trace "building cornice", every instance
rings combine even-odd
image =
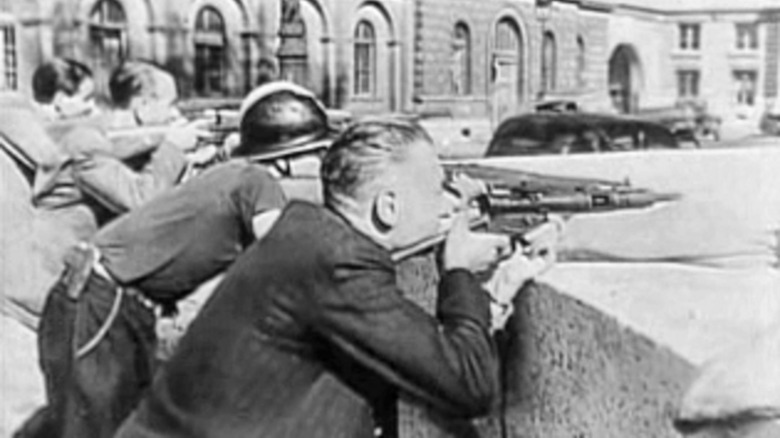
[[[614,9],[614,5],[612,4],[597,0],[556,0],[557,3],[565,3],[572,4],[576,5],[579,9],[601,12],[610,12]]]
[[[33,17],[28,18],[21,18],[18,20],[21,25],[26,27],[43,26],[51,25],[53,22],[53,20],[49,18]]]
[[[621,10],[633,11],[664,16],[697,15],[730,14],[750,13],[765,14],[776,14],[780,13],[780,8],[768,7],[756,7],[752,8],[735,6],[736,7],[715,8],[679,9],[672,10],[656,8],[649,6],[644,6],[620,3],[611,4],[612,10],[623,9]]]

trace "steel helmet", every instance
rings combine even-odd
[[[290,82],[276,81],[259,86],[244,99],[240,108],[240,143],[233,151],[231,155],[235,157],[245,157],[257,160],[268,160],[305,153],[327,147],[331,140],[327,114],[325,108],[311,92]]]

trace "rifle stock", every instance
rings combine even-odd
[[[447,236],[449,230],[443,230],[432,236],[427,237],[404,248],[394,251],[391,255],[391,259],[396,263],[414,255],[435,247],[443,243]],[[489,219],[484,215],[483,215],[470,221],[469,228],[474,229],[485,226],[489,223]]]

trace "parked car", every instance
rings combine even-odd
[[[780,113],[770,112],[772,111],[767,111],[762,114],[759,125],[761,132],[770,135],[780,135]]]
[[[665,126],[681,141],[692,141],[698,148],[701,139],[710,138],[715,141],[720,141],[721,118],[708,112],[705,103],[697,101],[683,101],[672,107],[665,107],[640,109],[636,115],[644,120],[656,122]]]
[[[541,112],[521,115],[509,118],[500,124],[488,146],[486,156],[504,156],[611,152],[648,149],[670,149],[679,148],[678,141],[669,129],[660,124],[631,117],[589,113],[563,113]]]
[[[694,118],[696,125],[696,134],[697,138],[702,138],[709,137],[716,141],[720,141],[720,131],[722,122],[722,118],[709,112],[705,104],[696,104],[692,104],[694,114]]]

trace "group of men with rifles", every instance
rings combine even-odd
[[[45,382],[47,404],[28,419],[15,434],[20,437],[359,437],[394,434],[396,396],[402,391],[444,414],[467,419],[490,411],[499,385],[499,364],[492,336],[512,312],[512,301],[521,286],[553,264],[559,225],[551,222],[541,241],[518,243],[506,235],[471,230],[475,201],[484,194],[484,185],[463,175],[444,174],[430,136],[415,122],[396,117],[363,118],[338,131],[330,125],[326,108],[308,90],[281,80],[260,85],[243,99],[237,117],[237,138],[217,147],[201,147],[213,120],[188,122],[175,110],[176,84],[171,76],[148,62],[127,62],[112,75],[108,85],[114,108],[95,116],[94,83],[86,66],[59,58],[39,68],[33,79],[39,117],[47,118],[49,136],[56,150],[51,160],[30,165],[35,204],[39,206],[79,206],[87,214],[78,229],[79,242],[64,252],[59,278],[44,296],[37,328],[39,361]],[[397,286],[394,255],[434,236],[444,236],[439,259],[440,279],[434,316],[405,298]],[[160,348],[159,323],[177,312],[177,305],[203,286],[217,284],[175,348]],[[305,201],[285,184],[297,168],[316,160],[319,179],[310,179]],[[24,165],[25,148],[8,146]],[[4,143],[24,144],[24,137],[10,138],[8,129]]]

